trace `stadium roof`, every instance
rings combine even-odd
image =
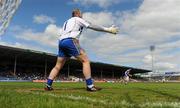
[[[55,54],[49,53],[38,51],[27,49],[25,49],[14,47],[0,45],[0,60],[3,61],[8,60],[13,62],[16,56],[18,59],[18,61],[24,62],[28,61],[34,64],[44,64],[45,61],[49,63],[46,64],[56,65],[55,64],[57,58]],[[106,69],[108,70],[112,69],[116,71],[123,71],[130,68],[132,69],[133,73],[143,73],[150,72],[150,70],[147,70],[135,68],[125,66],[121,66],[110,64],[103,63],[97,62],[91,62],[91,66],[93,69],[100,68]],[[69,59],[71,60],[67,61],[67,64],[71,65],[69,66],[77,67],[81,68],[81,63],[78,61],[74,59]]]

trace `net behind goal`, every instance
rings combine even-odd
[[[3,35],[9,24],[13,16],[20,4],[22,0],[0,0],[0,36]]]

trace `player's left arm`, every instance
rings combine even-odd
[[[104,32],[112,33],[113,34],[117,34],[119,31],[117,27],[113,26],[109,27],[105,27],[93,24],[81,18],[77,18],[77,19],[80,23],[82,25],[87,28],[97,31]]]
[[[88,28],[89,28],[96,31],[106,32],[114,34],[117,34],[119,32],[118,28],[114,26],[108,27],[99,26],[94,24],[89,24]]]

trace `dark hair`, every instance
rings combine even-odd
[[[72,17],[74,17],[76,13],[80,12],[80,9],[76,8],[78,9],[73,9],[72,13]]]

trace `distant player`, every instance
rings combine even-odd
[[[129,77],[133,75],[130,75],[130,73],[131,69],[129,69],[125,71],[123,78],[124,83],[127,84],[129,81]]]
[[[162,81],[164,84],[166,80],[165,77],[165,76],[163,76]]]
[[[72,56],[76,57],[82,63],[83,67],[83,73],[85,77],[87,87],[87,91],[96,91],[101,90],[101,88],[95,87],[92,80],[91,73],[90,62],[86,53],[85,50],[82,49],[79,43],[79,39],[82,32],[84,28],[86,28],[98,31],[106,32],[110,33],[115,34],[119,31],[118,30],[115,26],[114,28],[113,26],[108,28],[92,24],[83,19],[82,16],[81,11],[78,9],[74,9],[72,12],[72,17],[66,21],[65,21],[61,35],[59,38],[59,47],[57,61],[55,66],[51,71],[46,84],[45,90],[53,90],[52,85],[53,81],[58,74],[60,70],[61,70],[67,59],[68,59]]]

